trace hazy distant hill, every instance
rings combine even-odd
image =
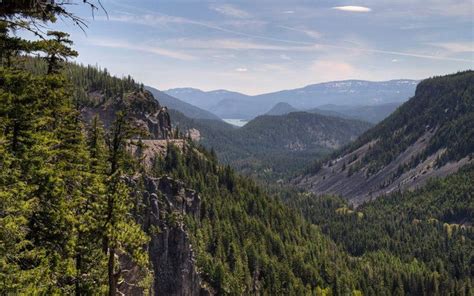
[[[349,105],[334,105],[332,104],[320,106],[316,108],[308,110],[308,112],[311,112],[323,114],[357,119],[373,123],[377,123],[383,120],[397,109],[402,103],[400,102],[394,102],[396,103],[391,103],[372,105],[351,106]]]
[[[392,192],[421,186],[431,177],[445,176],[456,171],[462,166],[473,161],[474,141],[474,71],[469,71],[456,74],[428,79],[421,82],[417,88],[415,96],[401,106],[390,116],[358,138],[355,142],[344,149],[324,164],[317,164],[309,174],[294,181],[299,185],[318,194],[328,193],[341,195],[356,203]]]
[[[282,115],[290,113],[300,111],[289,104],[287,103],[281,102],[279,103],[278,103],[269,110],[265,115]]]
[[[232,100],[245,101],[251,97],[237,92],[234,92],[225,90],[203,91],[198,89],[192,88],[176,88],[163,91],[166,93],[181,100],[198,107],[210,111],[214,107],[219,104],[219,102],[226,100]],[[227,118],[232,118],[230,117],[224,117]]]
[[[320,158],[355,139],[372,125],[362,121],[325,116],[303,112],[294,112],[286,115],[274,116],[265,115],[257,117],[249,122],[242,128],[236,128],[221,121],[196,119],[190,119],[178,112],[171,110],[170,114],[173,119],[173,125],[178,126],[181,131],[191,131],[192,136],[205,146],[214,149],[220,159],[241,171],[252,174],[275,176],[282,176],[307,165],[309,159]]]
[[[222,118],[252,118],[264,114],[276,104],[280,102],[287,103],[300,110],[305,110],[328,104],[360,106],[371,105],[377,105],[389,103],[403,102],[414,95],[415,89],[418,81],[414,80],[394,80],[381,82],[377,82],[358,80],[347,80],[309,85],[302,88],[287,90],[252,96],[224,90],[219,90],[207,92],[190,88],[170,89],[166,93],[194,105],[212,112]]]
[[[220,120],[220,118],[210,112],[187,103],[154,88],[146,85],[146,89],[151,92],[156,99],[161,102],[161,104],[171,109],[178,110],[190,118],[205,119]]]

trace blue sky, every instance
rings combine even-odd
[[[471,0],[380,0],[346,1],[329,0],[317,1],[216,1],[102,0],[109,17],[99,10],[93,19],[89,10],[81,6],[75,7],[77,13],[90,23],[85,34],[71,24],[59,22],[56,26],[70,33],[80,54],[76,61],[86,64],[96,64],[117,75],[129,74],[145,84],[162,89],[178,87],[196,87],[204,90],[227,89],[252,94],[299,87],[318,82],[349,79],[383,80],[405,78],[417,79],[474,68],[474,8]]]

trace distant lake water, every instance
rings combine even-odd
[[[224,122],[225,120],[225,122],[235,126],[241,127],[245,125],[248,121],[249,120],[241,119],[223,119]]]

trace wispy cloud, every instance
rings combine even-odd
[[[338,6],[336,7],[332,7],[332,9],[344,11],[350,12],[354,12],[363,13],[369,12],[373,9],[367,7],[359,6]]]
[[[470,42],[446,42],[444,43],[429,43],[429,45],[437,47],[444,49],[453,53],[474,52],[474,43]]]
[[[207,40],[197,39],[181,39],[173,41],[173,45],[184,48],[223,50],[254,50],[271,51],[294,52],[313,52],[325,50],[330,51],[337,49],[353,52],[380,54],[393,56],[397,56],[448,61],[471,62],[471,60],[460,58],[451,57],[443,55],[433,55],[414,52],[392,51],[360,46],[345,46],[341,45],[315,42],[297,42],[289,40],[278,39],[276,39],[282,43],[276,45],[275,39],[271,38],[272,44],[261,42],[250,41],[246,39],[211,39]]]
[[[277,45],[268,43],[252,41],[248,39],[240,38],[235,39],[229,38],[223,38],[221,39],[183,39],[169,40],[167,43],[174,47],[179,47],[189,49],[200,49],[223,50],[251,50],[274,51],[307,51],[314,50],[317,49],[310,44],[304,45],[297,45],[279,44]]]
[[[178,52],[174,50],[170,50],[162,48],[155,46],[139,44],[136,44],[121,40],[115,40],[93,39],[89,39],[90,44],[97,46],[104,47],[120,49],[134,50],[158,55],[170,58],[188,61],[197,59],[193,56],[188,54]]]
[[[422,54],[413,52],[409,52],[390,50],[382,50],[374,48],[351,46],[346,46],[328,43],[319,43],[305,41],[293,40],[282,38],[278,38],[266,35],[257,35],[229,29],[223,27],[209,22],[201,22],[190,19],[161,14],[151,15],[127,15],[115,17],[111,16],[110,21],[131,22],[154,27],[152,26],[162,25],[168,23],[175,23],[200,26],[214,30],[239,36],[262,40],[274,43],[284,44],[293,46],[283,46],[279,45],[249,42],[244,43],[233,41],[228,41],[220,42],[221,48],[234,49],[250,49],[273,50],[281,50],[310,51],[324,48],[331,49],[337,49],[389,55],[438,60],[465,62],[473,62],[471,60],[431,54]],[[342,6],[347,8],[352,6]],[[366,7],[363,9],[371,9]],[[170,53],[173,54],[172,50]]]
[[[171,24],[192,24],[196,23],[191,20],[184,18],[162,14],[148,14],[136,15],[127,13],[129,14],[124,14],[110,15],[108,18],[104,17],[97,17],[98,20],[121,22],[125,23],[152,26],[159,26]]]
[[[304,28],[297,28],[280,25],[279,27],[284,29],[298,32],[303,33],[310,37],[317,39],[321,37],[322,35],[321,33],[317,31]]]
[[[226,4],[222,5],[214,5],[209,8],[223,15],[236,18],[250,18],[251,14],[241,9],[231,5]]]
[[[236,68],[235,71],[238,72],[247,72],[248,70],[249,69],[242,67],[238,67],[240,68]]]

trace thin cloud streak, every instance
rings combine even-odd
[[[233,6],[231,5],[226,4],[222,5],[214,5],[209,8],[223,15],[232,17],[237,18],[250,18],[251,16],[249,13],[243,10]]]
[[[173,50],[169,50],[154,46],[146,45],[134,44],[120,40],[99,40],[93,39],[89,40],[90,44],[97,46],[103,47],[123,49],[133,50],[138,51],[150,53],[170,58],[187,61],[195,60],[195,57],[184,53],[180,53]]]
[[[474,43],[464,42],[447,42],[443,43],[428,43],[428,45],[429,45],[441,48],[447,50],[451,52],[457,53],[470,52],[474,52]]]
[[[438,60],[464,62],[472,62],[472,60],[459,58],[455,58],[440,56],[397,51],[383,50],[368,48],[349,47],[326,43],[317,43],[284,39],[252,34],[246,33],[224,28],[214,24],[205,22],[196,21],[180,17],[171,16],[159,13],[158,15],[160,24],[166,22],[186,24],[201,26],[206,28],[213,29],[218,31],[246,37],[275,42],[298,45],[306,45],[308,46],[334,48],[346,50],[367,52],[368,53],[374,53],[398,56],[412,57],[416,58]],[[144,21],[152,17],[136,17],[138,16],[131,17],[127,16],[126,18],[118,18],[110,17],[110,20],[114,20],[124,22],[130,22],[150,26],[156,25],[156,23]]]
[[[297,28],[280,25],[277,27],[292,31],[303,33],[310,37],[314,38],[316,39],[321,38],[322,34],[320,32],[313,30]]]

